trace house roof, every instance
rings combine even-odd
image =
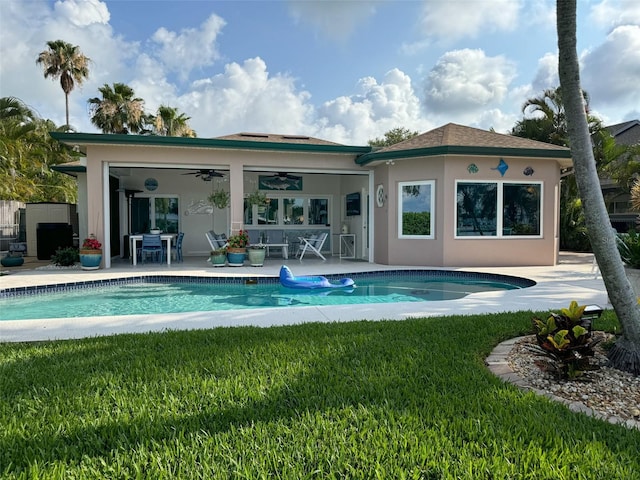
[[[640,120],[633,120],[605,127],[611,134],[614,138],[617,144],[624,145],[640,145]]]
[[[158,147],[167,146],[189,148],[216,148],[221,149],[291,151],[314,153],[332,153],[357,155],[369,152],[373,149],[369,146],[349,146],[305,136],[293,135],[261,134],[240,133],[224,137],[212,138],[203,138],[175,137],[147,135],[107,134],[49,132],[54,139],[71,146],[77,146],[86,153],[86,145],[154,146]]]
[[[337,143],[313,137],[301,135],[276,134],[264,133],[257,133],[242,132],[224,136],[216,137],[216,139],[242,141],[263,142],[295,144],[320,145],[343,145]]]
[[[376,150],[370,153],[360,156],[356,161],[362,165],[380,161],[421,156],[428,156],[448,154],[473,155],[520,156],[531,157],[571,158],[569,148],[515,136],[497,133],[470,127],[450,123],[443,126],[396,144]]]

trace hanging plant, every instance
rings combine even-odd
[[[222,189],[217,189],[219,190],[214,191],[209,195],[208,200],[212,205],[219,209],[224,209],[229,205],[230,197],[229,192]]]
[[[250,205],[258,205],[266,203],[267,198],[265,194],[256,189],[253,193],[251,193],[247,196],[247,200]]]

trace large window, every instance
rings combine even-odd
[[[244,204],[244,221],[246,226],[255,225],[286,226],[317,225],[326,225],[329,221],[329,198],[325,197],[307,197],[303,196],[289,197],[284,197],[268,196],[264,205],[249,205],[246,198]]]
[[[498,237],[521,236],[541,236],[542,183],[490,182],[473,182],[459,181],[456,185],[456,237]]]
[[[435,185],[435,181],[420,181],[416,182],[400,182],[398,190],[398,224],[399,238],[434,238]]]

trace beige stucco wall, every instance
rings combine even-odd
[[[383,184],[388,195],[384,207],[375,209],[376,221],[376,246],[375,261],[384,264],[434,266],[491,266],[556,265],[558,250],[558,205],[559,166],[554,159],[528,159],[503,157],[509,167],[504,176],[495,170],[500,158],[490,157],[472,157],[441,156],[399,160],[393,165],[381,165],[375,171],[375,184]],[[530,181],[543,183],[542,238],[507,238],[493,237],[455,238],[456,226],[456,180],[489,181]],[[398,181],[434,180],[436,185],[435,200],[435,239],[398,239]],[[470,173],[467,168],[473,162],[478,168],[478,173]],[[523,172],[526,167],[532,167],[535,173],[528,177]],[[383,225],[385,218],[389,218],[388,223]]]

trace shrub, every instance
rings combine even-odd
[[[590,330],[590,320],[582,319],[586,306],[579,306],[576,301],[572,301],[569,307],[561,309],[561,313],[551,313],[545,321],[534,317],[532,321],[536,331],[536,337],[539,347],[538,351],[549,357],[552,361],[544,361],[536,360],[536,364],[545,371],[549,371],[557,377],[573,379],[578,377],[588,370],[594,370],[599,368],[591,364],[590,360],[594,355],[594,348],[598,341],[593,339]]]
[[[623,262],[628,266],[632,268],[640,268],[640,234],[634,230],[629,230],[629,233],[619,234],[617,236],[617,245]]]
[[[54,264],[58,266],[71,266],[79,261],[79,253],[77,248],[71,247],[67,247],[65,248],[57,249],[51,259]]]

